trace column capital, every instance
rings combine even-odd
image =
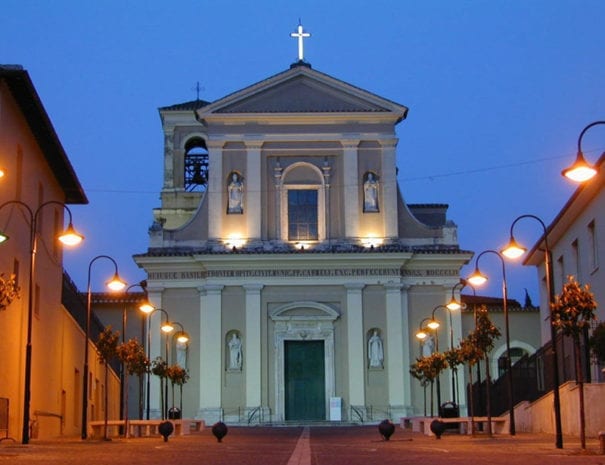
[[[212,295],[212,294],[216,295],[221,293],[221,292],[224,287],[224,285],[218,284],[208,284],[204,286],[203,287],[208,295]]]
[[[211,150],[221,149],[224,147],[225,141],[223,140],[209,140],[205,142],[208,149],[209,150],[213,149]]]
[[[147,290],[148,294],[155,294],[162,293],[165,289],[165,287],[163,286],[154,285],[153,283],[149,284],[148,285]]]
[[[383,287],[386,289],[387,293],[392,293],[401,291],[404,286],[402,283],[398,282],[386,282],[388,283],[383,283]]]
[[[249,139],[247,140],[243,140],[244,146],[245,144],[246,149],[255,149],[260,150],[264,144],[265,140]]]
[[[393,138],[391,139],[382,139],[378,140],[379,144],[384,148],[394,148],[397,146],[399,139],[397,138]]]
[[[258,283],[247,283],[249,284],[245,284],[242,286],[245,290],[247,294],[250,293],[259,293],[265,285]]]
[[[347,149],[358,148],[358,147],[360,143],[360,139],[346,139],[340,141],[343,147],[343,148]]]
[[[201,286],[197,286],[196,289],[200,295],[201,296],[205,296],[207,294],[205,285]]]
[[[348,292],[356,291],[361,292],[366,285],[365,283],[357,283],[353,282],[351,283],[344,283],[343,285]]]

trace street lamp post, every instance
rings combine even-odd
[[[28,214],[29,230],[30,235],[29,240],[29,253],[30,261],[29,266],[28,293],[27,315],[26,326],[27,330],[26,337],[25,364],[23,407],[22,444],[28,444],[30,437],[30,414],[31,392],[32,358],[33,303],[34,295],[33,290],[35,285],[34,282],[35,261],[37,250],[37,234],[39,215],[42,209],[49,205],[57,205],[64,209],[68,213],[69,219],[68,228],[57,238],[65,245],[70,246],[74,246],[80,243],[84,238],[81,234],[77,233],[72,224],[72,215],[70,210],[64,203],[57,201],[48,201],[42,204],[34,211],[25,203],[19,200],[11,200],[0,205],[0,210],[9,205],[15,205],[23,209]],[[8,240],[8,236],[0,232],[0,243]]]
[[[451,310],[445,305],[439,305],[434,307],[431,314],[431,318],[427,326],[433,329],[435,333],[435,350],[439,352],[439,342],[437,329],[439,328],[440,324],[435,318],[435,312],[440,309],[446,309],[449,316],[449,320],[450,338],[449,348],[453,349],[454,345],[453,340],[453,330]],[[452,389],[453,403],[456,403],[455,382],[454,370],[451,370],[452,378],[451,380],[452,384]],[[438,377],[437,382],[438,398],[439,410],[441,410],[441,406],[440,383]]]
[[[424,317],[419,324],[419,329],[416,334],[416,336],[420,343],[420,356],[424,358],[423,349],[423,345],[426,339],[430,335],[424,330],[427,328],[434,332],[436,332],[434,328],[428,324],[425,327],[423,323],[432,321],[431,317]],[[431,380],[431,388],[430,397],[431,395],[430,404],[430,416],[433,417],[433,384]],[[424,393],[425,399],[424,398],[425,406],[425,417],[426,415],[426,385],[425,387]]]
[[[595,176],[597,172],[597,168],[586,161],[583,154],[581,146],[584,134],[591,128],[598,125],[605,125],[605,121],[596,121],[587,125],[580,133],[577,144],[577,154],[575,162],[569,167],[563,170],[561,174],[575,182],[583,182],[588,180]]]
[[[552,311],[552,306],[555,302],[554,284],[554,280],[552,264],[552,253],[548,244],[548,232],[545,224],[539,217],[529,214],[525,214],[516,218],[511,225],[510,230],[510,239],[508,245],[500,252],[506,257],[512,259],[518,258],[528,250],[523,247],[515,241],[513,233],[514,227],[519,220],[527,218],[533,219],[539,222],[543,230],[544,254],[545,270],[548,300],[548,311],[550,315]],[[556,337],[556,329],[551,320],[550,325],[551,345],[553,357],[552,367],[553,385],[553,399],[555,419],[555,443],[557,448],[563,448],[563,443],[559,386],[559,370],[558,353]]]
[[[161,325],[161,330],[167,333],[171,332],[174,328],[170,322],[168,313],[163,308],[155,308],[150,305],[148,307],[139,309],[146,314],[147,324],[147,358],[150,359],[151,355],[151,332],[150,328],[151,322],[151,316],[156,312],[162,312],[166,317],[166,323]],[[146,387],[146,419],[150,420],[150,379],[151,375],[149,371],[147,374]]]
[[[452,287],[451,298],[450,302],[445,306],[452,311],[464,309],[462,301],[457,299],[455,295],[456,288],[459,288],[460,294],[465,287],[470,287],[473,292],[473,296],[476,297],[476,288],[466,279],[460,278],[459,282]],[[473,387],[471,383],[470,388],[470,409],[471,417],[474,417],[474,412]],[[476,363],[477,381],[479,387],[481,383],[481,374],[480,363]],[[474,326],[477,327],[477,317],[476,306],[474,303],[473,306]],[[478,389],[478,396],[479,394],[478,404],[482,405],[481,389]],[[474,422],[471,422],[471,434],[474,435]],[[491,429],[491,422],[488,422],[488,425]]]
[[[488,278],[479,271],[479,261],[482,256],[489,253],[494,254],[500,259],[502,267],[502,283],[503,305],[503,310],[505,322],[506,361],[508,398],[509,402],[509,435],[516,435],[513,390],[513,378],[511,361],[510,346],[509,317],[508,309],[507,284],[505,268],[505,262],[501,254],[494,250],[485,250],[478,255],[475,260],[475,271],[467,280],[475,285],[481,285],[486,282]]]
[[[175,332],[169,340],[168,335],[166,335],[166,360],[168,364],[171,357],[175,362],[174,364],[178,364],[176,360],[176,356],[172,355],[172,347],[175,338],[180,343],[186,344],[189,340],[189,335],[185,330],[182,324],[178,322],[171,322],[172,327],[179,326],[180,330]],[[165,400],[165,407],[168,413],[167,417],[170,417],[170,413],[174,407],[174,389],[173,392],[172,407],[168,410],[168,383],[166,383]],[[182,397],[179,411],[181,415],[182,414]],[[170,345],[170,351],[168,350]]]
[[[125,413],[127,417],[127,409],[125,404],[127,403],[126,386],[125,362],[121,362],[120,381],[120,418],[124,419]],[[127,297],[130,290],[136,287],[138,287],[142,289],[145,296],[143,301],[139,304],[139,308],[142,312],[146,309],[153,309],[147,298],[147,293],[146,289],[147,283],[144,279],[138,283],[128,286],[124,292],[125,296]],[[127,302],[125,302],[122,312],[122,343],[126,343],[127,321],[128,321],[127,314]]]
[[[89,365],[88,360],[91,319],[91,299],[92,295],[91,288],[91,271],[93,263],[101,259],[106,259],[112,262],[114,266],[114,276],[106,284],[109,289],[115,292],[121,291],[126,287],[126,283],[119,277],[117,263],[112,257],[105,255],[98,255],[89,262],[87,282],[87,298],[85,340],[84,357],[83,380],[82,407],[82,415],[81,436],[82,440],[87,438],[88,398],[88,391]]]

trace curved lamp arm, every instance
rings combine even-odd
[[[457,300],[455,296],[455,291],[459,286],[459,293],[466,287],[470,287],[473,291],[473,295],[477,296],[476,295],[476,290],[474,286],[464,278],[460,278],[460,280],[457,284],[452,287],[451,298],[450,302],[445,306],[452,311],[459,310],[464,307],[461,301]]]
[[[585,158],[582,151],[581,145],[583,137],[587,130],[597,125],[604,125],[605,121],[596,121],[587,125],[580,133],[577,144],[577,152],[576,159],[572,165],[561,172],[562,175],[575,182],[583,182],[588,180],[595,176],[597,172],[597,170],[595,166],[588,163]]]

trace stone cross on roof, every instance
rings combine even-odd
[[[299,19],[299,24],[297,28],[297,31],[290,34],[292,38],[298,38],[298,60],[302,62],[304,58],[303,43],[303,39],[311,36],[311,34],[307,32],[303,32],[303,27]]]

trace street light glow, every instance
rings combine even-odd
[[[116,292],[120,291],[126,287],[127,283],[120,278],[117,272],[116,272],[111,280],[110,280],[106,282],[106,286],[112,291]]]
[[[595,166],[588,163],[585,158],[582,151],[582,139],[587,130],[597,125],[605,125],[605,121],[596,121],[587,125],[581,132],[578,138],[577,145],[577,152],[576,159],[572,165],[561,172],[562,175],[575,182],[580,183],[587,181],[594,177],[597,173]]]
[[[586,181],[592,178],[597,174],[597,170],[586,162],[583,157],[577,159],[572,166],[569,167],[562,171],[562,175],[575,182],[581,183]]]
[[[144,301],[139,307],[139,310],[147,314],[153,311],[155,307],[148,301]]]
[[[173,331],[174,330],[174,326],[168,321],[161,326],[161,330],[166,333],[169,333]]]
[[[478,268],[476,268],[472,275],[467,278],[467,282],[468,281],[473,285],[479,286],[484,284],[488,279],[488,277],[480,272]]]
[[[527,249],[519,244],[515,241],[514,237],[511,236],[510,240],[507,246],[502,249],[500,253],[510,259],[516,259],[520,257],[526,253]]]
[[[453,297],[451,300],[446,306],[450,311],[456,311],[461,309],[462,307],[461,303],[458,301]]]
[[[84,240],[84,236],[76,231],[71,221],[66,229],[58,238],[64,245],[70,246],[74,246],[80,244]]]

